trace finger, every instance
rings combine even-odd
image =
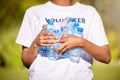
[[[63,45],[56,49],[55,51],[59,54],[63,54],[65,51],[65,47],[68,45],[63,44]]]
[[[45,35],[43,36],[47,35],[46,28],[47,30],[47,26],[46,24],[38,35],[37,37],[39,37],[43,35]]]
[[[65,47],[58,53],[63,54],[69,50],[69,47],[67,46]]]
[[[47,40],[49,38],[47,36],[43,36],[43,35],[39,37],[39,40]]]
[[[59,38],[52,33],[48,32],[47,31],[47,35],[50,36],[54,36],[54,38]]]
[[[40,44],[53,44],[55,42],[52,40],[40,40]]]
[[[41,36],[40,35],[39,40],[54,40],[58,42],[60,39],[55,37],[56,36]]]
[[[47,32],[47,35],[53,35],[53,33],[49,32]]]
[[[46,35],[47,24],[46,26],[45,24],[39,35],[40,35],[43,34],[41,35]]]
[[[67,40],[63,39],[59,39],[60,44],[61,43],[63,43]]]
[[[48,46],[49,47],[54,45],[52,44],[39,44],[42,46]]]
[[[43,40],[48,40],[48,36],[40,36],[40,38],[38,39]]]
[[[47,27],[47,23],[46,26],[45,24],[43,28],[42,31],[46,31]]]
[[[46,36],[47,39],[53,39],[55,40],[60,39],[55,36]]]
[[[70,36],[69,34],[63,34],[61,38],[64,38]]]

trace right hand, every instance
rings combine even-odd
[[[47,26],[46,24],[40,33],[37,37],[35,41],[36,45],[39,46],[51,46],[55,43],[60,41],[59,40],[55,35],[52,34],[54,33],[46,32]]]

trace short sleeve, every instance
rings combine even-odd
[[[34,28],[33,30],[34,25],[34,21],[33,20],[34,16],[32,16],[32,15],[27,9],[26,12],[24,16],[23,21],[20,28],[16,41],[16,43],[17,43],[24,46],[29,47],[30,47],[31,44],[33,40],[34,35],[33,37],[34,34],[33,33]]]
[[[105,45],[109,43],[108,42],[104,28],[102,20],[100,16],[96,10],[96,9],[93,8],[93,10],[94,14],[92,16],[89,29],[89,40],[93,43],[99,46]]]

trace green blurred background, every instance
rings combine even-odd
[[[23,17],[25,10],[30,7],[34,5],[40,4],[45,2],[49,0],[46,0],[7,0],[0,0],[0,80],[28,80],[28,71],[23,65],[21,61],[21,46],[15,43],[16,37],[18,33]],[[103,20],[103,21],[108,39],[110,44],[112,59],[110,64],[105,64],[94,61],[93,68],[92,67],[94,74],[94,80],[120,80],[120,43],[119,45],[120,37],[120,26],[119,28],[120,22],[120,11],[119,7],[120,3],[120,0],[74,0],[82,3],[94,6],[100,14]]]

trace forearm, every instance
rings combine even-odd
[[[30,47],[31,48],[27,48],[23,46],[22,55],[22,61],[25,67],[29,68],[32,63],[35,59],[37,55],[38,51],[38,47],[34,45],[36,44],[33,42]]]
[[[98,46],[94,44],[87,40],[83,39],[82,44],[82,49],[89,53],[89,54],[97,60],[104,63],[109,63],[111,58],[110,53],[109,46],[107,45],[102,46]]]
[[[59,39],[51,33],[47,32],[46,33],[47,25],[44,26],[44,27],[38,35],[34,40],[29,48],[28,47],[24,47],[23,45],[22,52],[22,59],[24,66],[26,66],[28,69],[37,56],[38,52],[38,48],[42,46],[52,46],[55,42],[59,42]],[[49,41],[52,40],[54,41]]]

